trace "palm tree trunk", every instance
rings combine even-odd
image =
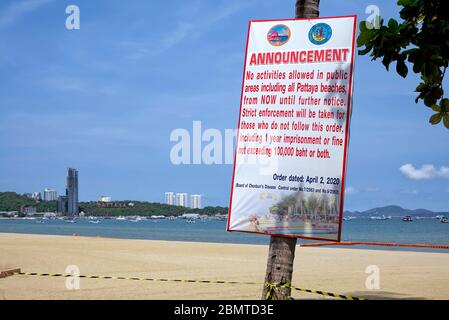
[[[270,243],[264,289],[262,296],[262,300],[287,300],[291,295],[291,289],[288,285],[291,284],[296,243],[296,238],[279,237],[271,236]],[[269,285],[276,286],[275,288]],[[281,287],[286,284],[287,286]]]
[[[320,0],[296,0],[296,18],[314,18],[319,16],[319,6]]]
[[[271,236],[265,280],[265,285],[263,290],[262,299],[287,300],[291,295],[291,289],[288,285],[290,285],[292,280],[293,266],[297,239],[295,238],[279,237]],[[296,0],[296,18],[311,18],[319,16],[319,4],[320,0]],[[277,286],[277,288],[273,290],[273,286]],[[286,284],[287,286],[281,287]]]

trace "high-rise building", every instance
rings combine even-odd
[[[165,192],[165,204],[170,205],[174,205],[174,193],[172,192]]]
[[[39,192],[35,192],[32,194],[32,198],[37,201],[40,201],[41,199],[41,193]]]
[[[201,202],[202,196],[200,195],[191,195],[191,208],[194,209],[201,209],[202,205]]]
[[[79,214],[78,197],[78,172],[76,169],[72,168],[68,168],[67,183],[66,189],[67,203],[67,212],[68,216],[75,216]]]
[[[45,188],[44,191],[44,201],[52,201],[57,200],[57,192],[54,190],[49,188]]]
[[[177,193],[176,196],[176,205],[179,206],[187,207],[188,194],[186,193]]]
[[[67,196],[59,196],[57,200],[57,212],[62,214],[66,214],[67,212]]]

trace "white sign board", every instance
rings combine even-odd
[[[326,18],[250,21],[247,41],[242,90],[237,141],[227,230],[314,239],[339,241],[343,207],[344,185],[351,107],[354,47],[356,24],[356,16]]]

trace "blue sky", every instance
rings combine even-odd
[[[81,200],[95,200],[103,194],[119,199],[163,201],[164,191],[186,192],[205,195],[205,205],[228,205],[232,165],[172,165],[169,155],[173,143],[169,141],[170,132],[177,128],[191,129],[193,120],[201,120],[203,128],[232,129],[237,123],[247,25],[249,19],[289,18],[294,14],[294,1],[211,1],[203,0],[181,1],[105,1],[18,0],[0,2],[0,190],[24,193],[52,187],[63,193],[65,186],[66,167],[73,166],[79,170]],[[426,208],[436,210],[449,210],[449,175],[445,168],[449,165],[449,132],[441,126],[432,126],[426,121],[432,113],[421,104],[414,103],[417,80],[414,75],[404,80],[394,73],[387,73],[379,62],[373,64],[367,56],[356,58],[353,118],[347,172],[347,192],[344,209],[357,210],[390,204],[398,204],[408,208]],[[321,0],[321,16],[357,14],[360,20],[366,17],[365,8],[371,4],[377,5],[383,17],[398,17],[395,1],[359,1]],[[78,5],[81,13],[81,29],[68,31],[65,27],[65,8],[70,4]]]

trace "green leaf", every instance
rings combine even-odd
[[[388,22],[388,26],[391,30],[392,31],[395,33],[396,33],[399,27],[399,26],[398,22],[394,19],[390,19]]]
[[[444,114],[443,119],[443,123],[446,128],[449,129],[449,114]]]
[[[417,48],[413,48],[411,49],[405,50],[401,53],[408,55],[413,55],[420,52],[421,50]]]
[[[422,82],[416,87],[416,90],[414,91],[419,92],[425,91],[423,90],[427,87],[426,83]]]
[[[442,114],[441,113],[437,113],[433,115],[429,118],[429,122],[433,125],[434,125],[438,124],[441,120],[442,118]]]
[[[430,107],[434,104],[435,104],[437,99],[432,96],[431,94],[427,93],[425,94],[423,94],[423,96],[424,104],[429,107]]]
[[[362,50],[358,50],[358,55],[364,55],[368,53],[372,50],[372,47],[367,46],[366,48]]]
[[[413,65],[413,70],[415,73],[419,73],[421,72],[423,67],[423,63],[420,61],[415,61]]]
[[[445,98],[443,100],[442,98],[440,105],[441,105],[441,109],[445,111],[443,112],[449,112],[449,99]]]
[[[408,72],[408,68],[404,62],[405,61],[399,60],[398,59],[396,66],[396,70],[398,74],[404,78],[407,76]]]
[[[435,104],[431,106],[431,109],[436,112],[440,113],[441,111],[441,107],[439,105]]]
[[[362,33],[367,31],[369,28],[372,29],[372,25],[367,21],[360,21],[359,25],[359,29]],[[371,27],[371,28],[369,27],[370,25]]]
[[[434,63],[438,65],[443,64],[444,59],[443,58],[441,55],[435,54],[430,57],[430,58]]]
[[[415,0],[398,0],[397,4],[398,2],[398,6],[399,5],[406,7],[407,7],[415,3]]]
[[[424,63],[423,74],[427,80],[436,80],[438,79],[440,75],[439,68],[434,64],[430,62]]]
[[[357,39],[357,47],[360,47],[368,43],[371,36],[368,31],[365,31],[360,33]]]
[[[388,72],[389,70],[389,66],[391,62],[391,58],[387,56],[383,56],[385,57],[382,60],[383,65],[384,65],[387,70]]]

